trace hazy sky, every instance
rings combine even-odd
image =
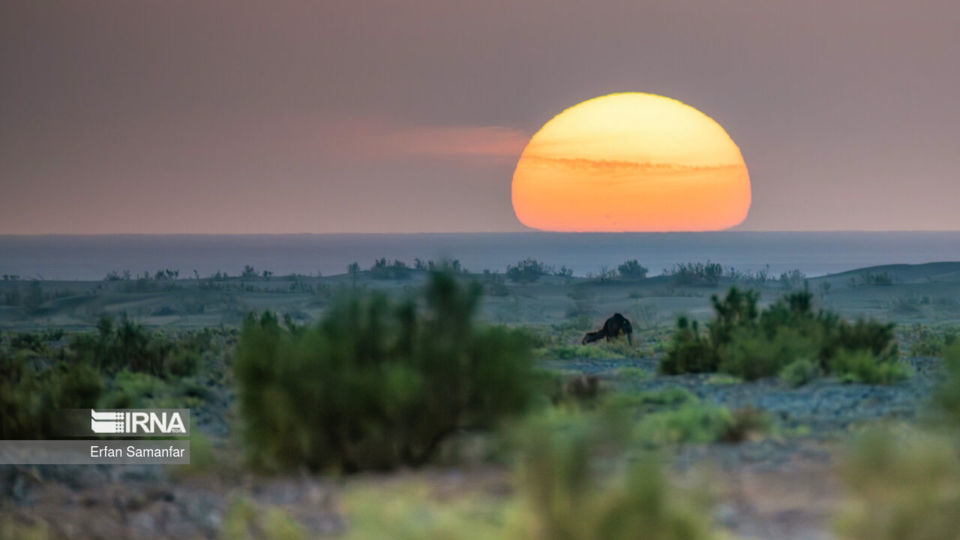
[[[952,1],[704,1],[622,2],[554,0],[390,1],[4,0],[0,5],[0,233],[216,233],[489,231],[523,230],[510,205],[510,182],[515,163],[528,137],[560,110],[585,99],[617,91],[643,91],[674,97],[702,110],[723,125],[742,150],[753,183],[753,207],[741,228],[759,230],[960,229],[960,5]]]

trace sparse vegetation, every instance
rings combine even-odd
[[[425,310],[410,301],[397,306],[382,295],[356,292],[336,301],[318,325],[293,329],[283,328],[271,313],[245,321],[237,350],[236,372],[243,433],[253,464],[272,470],[305,466],[314,470],[337,468],[348,471],[422,465],[432,458],[442,440],[462,429],[491,428],[504,416],[524,409],[535,387],[527,335],[497,327],[479,328],[473,322],[480,286],[462,286],[450,274],[434,274],[425,293]]]
[[[697,324],[683,317],[679,318],[666,358],[660,364],[661,371],[668,374],[721,371],[749,380],[776,375],[793,362],[807,359],[825,373],[840,377],[845,380],[875,384],[896,382],[906,376],[906,370],[898,361],[897,347],[891,324],[860,320],[850,323],[829,312],[813,313],[812,294],[806,291],[789,294],[762,311],[757,308],[758,295],[752,291],[743,292],[733,286],[722,300],[716,296],[711,298],[716,316],[707,326],[707,332],[702,335]]]
[[[704,263],[700,262],[696,263],[678,263],[671,269],[665,270],[664,274],[669,276],[674,284],[686,286],[714,286],[718,284],[725,273],[721,264],[708,262]]]
[[[843,472],[844,479],[851,496],[845,507],[841,509],[836,524],[836,531],[841,538],[853,540],[899,540],[903,539],[954,540],[960,530],[960,462],[954,440],[939,434],[916,431],[895,431],[873,430],[862,436],[847,459]]]
[[[944,372],[943,377],[934,395],[934,404],[939,411],[945,415],[954,426],[960,426],[960,343],[956,343],[943,350]]]
[[[60,409],[95,407],[103,389],[103,383],[100,375],[91,366],[74,363],[59,363],[55,366],[45,367],[35,362],[29,356],[15,355],[0,349],[0,439],[46,439],[54,436],[55,423],[60,414]]]
[[[411,275],[411,269],[403,262],[399,260],[395,260],[391,263],[385,258],[380,258],[375,261],[369,272],[371,278],[379,280],[386,280],[390,279],[397,280],[402,280],[409,279]]]
[[[517,263],[516,265],[508,266],[506,271],[506,275],[509,280],[518,283],[531,283],[537,281],[543,276],[549,273],[548,268],[540,262],[532,258],[528,258]]]
[[[850,278],[851,286],[891,286],[894,282],[894,277],[888,272],[884,272],[864,271]]]
[[[908,331],[909,337],[912,342],[909,348],[909,355],[919,357],[936,357],[940,356],[948,349],[955,344],[960,342],[960,334],[956,327],[950,327],[935,329],[920,325],[915,325]]]
[[[820,376],[820,367],[808,358],[801,358],[788,364],[780,371],[779,376],[780,380],[789,386],[794,388],[802,386],[812,381]]]
[[[0,346],[0,439],[42,439],[57,435],[54,428],[62,409],[104,407],[145,407],[200,406],[209,395],[209,390],[192,377],[204,355],[213,350],[212,331],[188,332],[174,338],[158,337],[126,319],[116,326],[110,319],[102,319],[97,332],[74,335],[64,346],[64,333],[60,331],[21,333],[12,336],[8,347]]]
[[[790,271],[782,273],[779,278],[780,285],[786,289],[794,289],[802,287],[806,282],[807,278],[805,274],[799,270],[795,269]]]
[[[645,279],[648,273],[648,269],[640,264],[636,259],[632,260],[629,260],[623,263],[618,266],[618,272],[621,277],[625,279],[635,279],[633,280]]]
[[[770,419],[763,413],[755,409],[744,409],[730,412],[727,408],[703,404],[697,400],[686,402],[677,409],[654,412],[643,417],[634,429],[637,440],[645,444],[655,446],[719,442],[736,443],[747,439],[754,434],[762,434],[767,432],[771,425]]]
[[[841,507],[837,532],[844,538],[932,538],[955,523],[960,467],[944,458],[947,448],[956,456],[960,408],[960,345],[950,273],[926,281],[893,268],[890,289],[850,288],[846,276],[810,279],[809,287],[802,280],[722,268],[716,284],[756,285],[764,295],[791,293],[776,300],[739,288],[713,298],[711,314],[703,311],[710,293],[706,270],[692,278],[629,279],[619,268],[585,279],[534,261],[541,277],[531,281],[510,279],[504,272],[468,273],[457,264],[419,260],[405,270],[412,279],[374,277],[396,265],[383,258],[379,268],[329,276],[275,276],[258,269],[181,279],[176,269],[137,274],[115,272],[115,279],[67,283],[20,278],[0,279],[0,345],[0,438],[52,438],[59,408],[186,407],[196,411],[191,465],[176,469],[172,482],[191,470],[191,483],[176,486],[176,500],[141,507],[130,516],[192,504],[191,489],[208,487],[223,521],[195,535],[233,537],[342,535],[348,538],[392,537],[593,538],[601,526],[608,537],[631,537],[642,524],[645,538],[696,530],[711,535],[710,516],[738,531],[757,516],[740,514],[739,500],[711,509],[688,484],[699,463],[719,457],[725,468],[756,462],[759,482],[802,447],[835,456],[836,443],[865,424],[893,416],[898,423],[922,425],[925,431],[891,431],[883,459],[854,453],[843,472],[851,502]],[[45,495],[61,478],[43,468],[9,468],[0,472],[0,502],[15,517],[0,524],[11,537],[58,527],[44,508],[10,501]],[[580,347],[581,337],[616,310],[634,322],[634,346],[621,339]],[[297,473],[264,480],[270,487],[256,495],[241,481],[250,462],[261,470]],[[845,320],[821,306],[844,314],[869,312],[908,325],[895,328],[906,357],[900,362],[892,325],[874,320]],[[440,465],[398,475],[312,476],[329,471],[401,469],[426,463]],[[456,292],[426,293],[417,288],[440,268]],[[648,459],[648,450],[677,456],[679,467],[661,467]],[[122,478],[115,485],[121,498],[141,500]],[[789,493],[795,506],[772,519],[794,519],[801,489]],[[910,375],[915,379],[889,389],[836,383],[890,384]],[[235,349],[245,313],[266,308],[271,312],[250,319]],[[480,327],[476,319],[509,324],[511,329]],[[657,315],[675,320],[676,327],[657,328]],[[937,414],[916,407],[931,395]],[[276,503],[274,487],[297,501]],[[817,464],[809,464],[813,483],[824,473]],[[727,484],[717,490],[727,502]]]
[[[708,517],[710,502],[703,491],[681,491],[669,482],[659,461],[651,456],[645,456],[616,474],[606,474],[597,465],[597,459],[614,451],[621,440],[616,420],[586,416],[535,422],[525,427],[520,462],[520,492],[522,507],[520,537],[550,539],[635,538],[639,530],[645,539],[700,539],[714,536]]]

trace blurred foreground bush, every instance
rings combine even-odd
[[[422,483],[374,483],[347,491],[345,502],[349,523],[346,538],[454,539],[615,540],[619,539],[672,540],[696,540],[718,537],[711,521],[709,493],[699,484],[685,489],[671,482],[661,461],[649,454],[626,459],[630,445],[624,417],[608,412],[583,413],[551,407],[519,423],[513,431],[518,463],[509,497],[467,490],[460,493],[434,489]]]
[[[99,374],[88,365],[60,363],[53,366],[43,366],[33,359],[0,350],[0,439],[46,439],[54,434],[54,427],[61,409],[95,407],[103,389],[103,383]]]
[[[653,540],[686,539],[693,540],[712,537],[709,502],[703,490],[681,491],[669,482],[660,462],[649,454],[624,465],[617,453],[625,443],[622,419],[608,411],[605,415],[584,415],[577,417],[548,417],[534,420],[526,425],[521,440],[519,488],[521,503],[518,537],[548,540],[560,538],[575,540],[644,538]]]
[[[175,337],[149,331],[125,318],[118,325],[106,317],[98,323],[96,332],[75,334],[64,340],[64,332],[51,330],[18,334],[7,343],[0,342],[0,439],[45,439],[56,435],[54,427],[62,409],[141,407],[198,407],[211,393],[205,381],[223,369],[221,362],[210,362],[215,368],[208,368],[203,378],[195,375],[202,360],[211,358],[223,348],[214,343],[215,332],[211,330],[178,333]]]
[[[803,384],[818,373],[833,375],[846,381],[873,384],[890,384],[907,376],[906,368],[898,361],[898,351],[892,324],[861,320],[851,323],[830,312],[814,312],[812,306],[813,295],[808,291],[791,293],[761,311],[757,306],[758,294],[754,291],[743,291],[732,286],[723,299],[713,296],[712,301],[716,317],[707,324],[706,332],[701,332],[697,323],[681,317],[660,368],[663,373],[672,374],[722,371],[749,380],[782,374],[791,385]]]
[[[312,470],[335,468],[348,471],[422,465],[432,458],[442,440],[460,430],[493,427],[505,416],[525,409],[537,385],[528,336],[522,333],[497,327],[479,328],[473,323],[480,287],[460,285],[451,274],[434,273],[425,291],[425,309],[419,310],[413,300],[396,305],[380,294],[354,290],[333,303],[320,323],[308,328],[283,326],[270,313],[245,321],[237,349],[236,374],[243,435],[253,463],[270,471],[304,466]]]
[[[960,460],[955,442],[946,436],[910,430],[906,432],[890,431],[873,431],[860,438],[843,469],[843,475],[851,495],[850,499],[837,518],[836,526],[839,537],[854,540],[955,540],[960,532]]]
[[[939,411],[944,414],[953,426],[960,426],[960,344],[955,344],[943,352],[944,368],[944,375],[934,394],[934,404]]]

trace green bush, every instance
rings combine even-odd
[[[97,332],[76,335],[70,341],[68,347],[71,357],[80,363],[86,364],[107,375],[112,375],[124,370],[165,378],[182,378],[196,373],[203,355],[215,348],[213,341],[214,331],[208,329],[178,334],[172,337],[148,330],[123,316],[116,325],[110,317],[104,317],[97,323]]]
[[[650,374],[645,370],[643,368],[626,366],[626,367],[617,368],[616,373],[617,378],[632,379],[637,380],[649,378]]]
[[[718,435],[718,442],[729,443],[737,443],[748,440],[753,436],[766,434],[771,429],[773,422],[770,416],[764,411],[760,409],[748,406],[734,410],[732,413],[730,422],[725,425]]]
[[[954,438],[916,431],[901,432],[871,431],[860,438],[841,470],[850,497],[839,513],[836,525],[837,537],[852,540],[894,540],[909,539],[936,540],[955,540],[960,529],[960,464]]]
[[[197,352],[186,349],[176,348],[165,358],[164,367],[164,372],[176,377],[183,377],[192,375],[196,372],[200,362],[200,357]]]
[[[281,508],[277,507],[264,507],[246,498],[238,497],[232,500],[226,514],[220,536],[224,539],[249,540],[263,539],[278,540],[302,540],[310,537],[302,525]]]
[[[845,382],[852,382],[870,384],[892,384],[907,378],[909,374],[906,367],[901,363],[893,361],[878,361],[876,356],[866,349],[852,351],[844,349],[828,360],[828,371]]]
[[[746,380],[752,380],[778,373],[785,367],[785,363],[798,359],[813,358],[817,355],[817,345],[793,329],[784,327],[777,329],[772,337],[747,329],[739,329],[733,333],[732,339],[721,347],[719,354],[721,361],[719,367],[720,371],[741,377]]]
[[[721,265],[717,263],[712,263],[708,261],[707,263],[683,263],[677,264],[671,269],[665,271],[666,275],[670,276],[672,282],[678,285],[697,285],[714,286],[718,284],[724,273]]]
[[[172,347],[168,341],[152,333],[125,317],[121,319],[119,324],[115,325],[112,319],[104,317],[97,323],[97,334],[83,334],[75,336],[71,342],[70,347],[78,361],[93,366],[101,372],[114,373],[122,369],[148,373],[158,376],[164,375],[164,362]]]
[[[809,383],[818,377],[820,372],[818,365],[809,359],[805,358],[800,358],[785,366],[778,375],[781,381],[793,388],[799,387]]]
[[[672,375],[686,373],[716,372],[718,363],[717,358],[708,339],[700,334],[698,321],[690,321],[685,317],[679,317],[676,330],[675,330],[667,347],[667,354],[660,362],[659,369],[662,373]]]
[[[55,428],[61,409],[95,407],[104,386],[99,374],[89,366],[75,363],[59,363],[45,368],[22,357],[16,357],[0,352],[0,439],[45,439],[56,435]]]
[[[544,414],[529,418],[515,429],[518,463],[515,490],[507,496],[490,494],[488,490],[437,496],[435,487],[423,481],[373,482],[345,490],[344,505],[350,523],[346,538],[389,538],[585,540],[608,539],[696,540],[715,537],[710,521],[711,509],[710,493],[701,482],[689,487],[680,487],[671,482],[661,461],[652,456],[643,456],[624,464],[623,428],[615,418],[595,413],[572,413],[563,409],[548,409]]]
[[[812,308],[813,295],[808,290],[789,294],[761,311],[757,307],[758,294],[751,291],[743,292],[732,286],[725,298],[712,297],[715,316],[707,325],[707,332],[701,333],[695,323],[691,325],[685,317],[680,317],[665,356],[660,363],[660,371],[667,374],[710,372],[720,371],[749,380],[776,375],[798,360],[810,359],[821,372],[863,382],[888,384],[905,376],[907,371],[898,361],[898,351],[892,324],[861,320],[850,323],[829,312],[815,313]]]
[[[725,432],[733,425],[733,417],[727,408],[705,405],[697,402],[685,404],[676,409],[652,413],[644,416],[636,426],[634,434],[640,442],[653,446],[674,445],[693,443],[709,443],[721,441]]]
[[[697,400],[683,403],[678,409],[664,410],[647,414],[637,423],[633,434],[637,441],[643,445],[655,447],[687,444],[730,443],[739,443],[755,435],[767,433],[772,425],[772,421],[768,415],[761,410],[749,407],[731,411],[725,407],[703,404]]]
[[[516,283],[529,283],[537,281],[540,277],[549,273],[547,267],[535,259],[529,258],[516,263],[518,265],[508,266],[506,273],[507,278]]]
[[[599,466],[605,456],[615,455],[622,442],[617,419],[585,415],[552,422],[534,422],[525,426],[521,448],[519,493],[523,504],[519,528],[514,536],[525,538],[585,540],[597,538],[612,539],[642,538],[658,540],[711,538],[713,534],[709,518],[709,501],[703,490],[685,492],[670,484],[659,461],[647,455],[611,475]]]
[[[911,329],[913,334],[913,342],[909,350],[910,355],[916,357],[939,357],[949,348],[960,340],[958,340],[958,333],[956,328],[950,328],[940,331],[936,331],[924,326],[916,325]]]
[[[537,386],[528,339],[523,333],[497,327],[479,328],[473,322],[480,286],[463,287],[450,274],[432,274],[425,295],[425,311],[411,301],[395,305],[383,295],[356,290],[334,302],[318,325],[292,330],[281,326],[273,315],[266,313],[258,320],[248,316],[240,335],[235,366],[243,436],[253,463],[267,469],[284,469],[305,466],[313,470],[336,468],[348,471],[422,465],[432,457],[443,439],[463,429],[492,427],[504,417],[525,408]]]
[[[116,373],[110,382],[110,386],[105,394],[101,403],[108,408],[145,408],[156,404],[156,400],[169,396],[169,389],[162,379],[149,374],[124,370]]]
[[[629,260],[623,263],[618,266],[618,272],[622,278],[629,279],[642,279],[646,278],[648,272],[647,268],[641,265],[636,259],[632,260]]]
[[[933,396],[933,401],[936,408],[945,415],[951,423],[960,426],[960,342],[946,349],[943,354],[944,364],[944,374]]]
[[[398,260],[388,263],[387,258],[382,258],[375,261],[369,272],[371,278],[381,280],[389,280],[387,279],[402,280],[409,279],[412,272],[405,262]]]

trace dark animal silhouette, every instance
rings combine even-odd
[[[625,334],[629,343],[632,345],[632,326],[628,319],[619,313],[616,313],[605,321],[603,327],[599,330],[591,332],[587,332],[584,336],[581,343],[586,344],[604,339],[608,340],[619,337],[621,334]]]

